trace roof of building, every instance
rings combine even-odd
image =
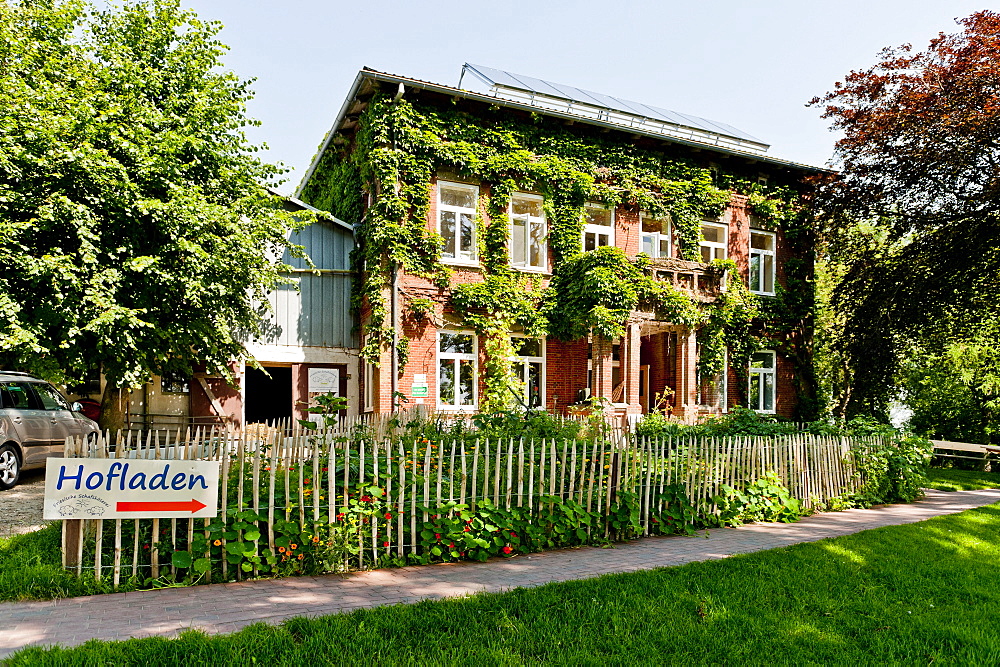
[[[528,104],[544,110],[548,109],[621,125],[628,130],[639,128],[655,133],[702,141],[752,152],[765,152],[770,146],[747,133],[727,124],[561,84],[483,66],[466,63],[463,67],[462,81],[468,73],[489,87],[485,94]]]
[[[329,212],[314,207],[293,196],[287,195],[272,187],[266,189],[273,195],[281,198],[285,201],[299,209],[309,211],[315,214],[321,219],[331,222],[353,233],[354,229],[353,225],[336,217]]]
[[[302,179],[295,194],[299,195],[334,137],[342,130],[352,129],[363,106],[357,99],[368,87],[384,83],[397,86],[400,95],[407,88],[430,91],[460,99],[466,99],[545,115],[642,136],[652,137],[665,141],[794,170],[813,172],[830,172],[830,169],[772,157],[765,154],[769,145],[730,125],[552,82],[467,63],[463,67],[463,82],[467,73],[472,73],[475,80],[489,87],[488,91],[480,92],[378,71],[366,67],[360,70],[331,128]]]

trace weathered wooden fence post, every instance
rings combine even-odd
[[[81,565],[81,560],[83,525],[83,520],[77,519],[65,519],[62,525],[62,564],[64,568],[74,568],[79,569]],[[80,439],[71,436],[64,442],[64,457],[69,458],[75,457],[81,445]]]

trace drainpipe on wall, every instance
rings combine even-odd
[[[396,396],[398,389],[398,343],[399,339],[398,324],[398,264],[393,261],[392,268],[390,306],[390,316],[392,329],[391,354],[391,403],[393,411],[395,413],[396,400]]]

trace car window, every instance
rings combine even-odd
[[[36,401],[28,383],[20,382],[8,382],[6,383],[0,383],[2,387],[2,393],[3,407],[7,408],[24,409],[37,409]]]
[[[35,383],[34,387],[42,404],[42,409],[49,410],[68,410],[69,406],[59,392],[49,385]]]

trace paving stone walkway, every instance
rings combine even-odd
[[[197,628],[210,633],[234,632],[257,621],[276,624],[289,617],[326,615],[356,609],[515,588],[716,559],[734,555],[846,535],[873,528],[911,523],[1000,501],[1000,490],[955,492],[928,491],[926,498],[918,503],[818,514],[793,524],[764,523],[711,531],[708,540],[688,537],[658,537],[639,539],[610,549],[592,548],[568,549],[480,563],[457,563],[399,568],[340,575],[265,580],[75,598],[44,602],[0,603],[0,658],[25,646],[43,644],[78,645],[92,638],[111,640],[151,636],[173,636],[185,628]]]

